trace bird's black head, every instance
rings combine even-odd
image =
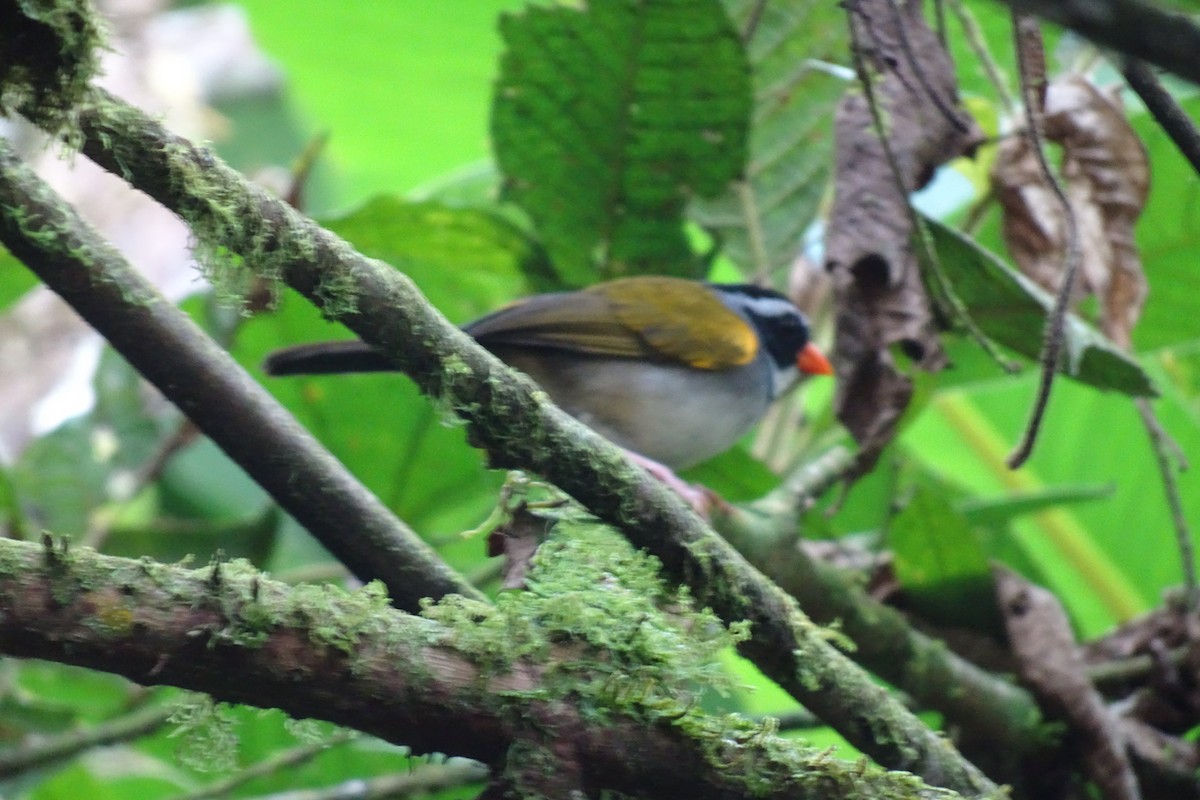
[[[798,355],[810,341],[810,331],[806,317],[792,302],[779,292],[750,284],[714,284],[713,288],[721,292],[729,306],[740,312],[754,324],[758,332],[761,345],[767,350],[777,370],[795,369]]]

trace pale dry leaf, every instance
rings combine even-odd
[[[1149,184],[1149,166],[1145,151],[1116,101],[1080,76],[1070,76],[1053,81],[1047,91],[1044,124],[1046,139],[1062,146],[1061,180],[1078,226],[1082,268],[1071,300],[1075,303],[1088,295],[1098,296],[1101,306],[1101,329],[1115,342],[1128,350],[1131,333],[1146,299],[1147,286],[1134,238],[1134,225],[1146,202]],[[1065,260],[1067,230],[1065,212],[1042,175],[1027,137],[1015,136],[1001,143],[992,177],[1003,214],[1003,236],[1013,258],[1024,273],[1053,293],[1058,289]]]

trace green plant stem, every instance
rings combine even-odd
[[[80,116],[84,154],[183,216],[209,253],[222,249],[240,255],[247,266],[275,274],[367,341],[382,348],[419,386],[465,419],[471,441],[488,451],[494,467],[529,469],[559,486],[604,520],[618,527],[636,545],[657,555],[670,579],[688,585],[698,600],[714,609],[727,623],[749,620],[753,636],[740,647],[767,675],[838,730],[856,746],[890,768],[911,771],[943,786],[982,796],[997,791],[991,781],[828,642],[826,634],[801,613],[795,603],[703,524],[670,490],[627,462],[619,450],[557,409],[527,381],[488,354],[431,308],[408,277],[356,253],[345,243],[243,179],[209,152],[173,135],[138,110],[98,90]]]
[[[451,762],[436,764],[425,764],[403,773],[350,781],[337,786],[318,789],[293,790],[255,797],[250,800],[382,800],[428,794],[486,780],[488,776],[487,768],[475,762],[456,760]]]
[[[149,705],[143,708],[85,729],[0,750],[0,778],[8,778],[73,757],[88,749],[129,741],[150,733],[165,725],[176,710],[173,706]]]
[[[398,606],[415,611],[423,598],[457,593],[472,597],[481,596],[367,490],[268,393],[186,315],[163,298],[121,255],[21,162],[6,141],[0,139],[0,241],[70,305],[204,432],[363,581],[382,579]]]
[[[280,751],[223,780],[215,782],[199,790],[175,798],[175,800],[209,800],[213,798],[228,797],[232,791],[257,778],[274,774],[309,761],[328,750],[352,740],[354,735],[348,732],[340,732],[323,741],[307,744]]]

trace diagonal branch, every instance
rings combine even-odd
[[[855,660],[909,695],[920,706],[945,714],[947,727],[957,731],[956,738],[963,750],[990,773],[1016,784],[1031,756],[1044,756],[1046,743],[1042,739],[1043,718],[1030,693],[958,656],[943,643],[913,628],[900,612],[870,597],[855,575],[849,575],[809,555],[796,539],[794,526],[781,525],[778,518],[766,520],[736,509],[717,521],[723,535],[751,561],[799,601],[801,606],[819,623],[834,625],[855,643]]]
[[[0,139],[0,241],[114,345],[115,349],[195,422],[206,434],[362,580],[382,579],[398,607],[416,610],[422,598],[454,594],[479,595],[343,467],[290,414],[184,314],[168,302],[101,237],[17,158],[7,141]]]
[[[852,742],[886,766],[917,773],[933,783],[978,795],[996,790],[979,771],[830,644],[826,634],[802,615],[793,600],[746,562],[663,486],[627,463],[619,450],[548,403],[543,394],[495,359],[431,308],[408,278],[354,252],[348,245],[242,178],[207,151],[169,133],[143,113],[97,90],[80,116],[84,154],[183,216],[208,253],[235,253],[245,265],[269,276],[279,276],[361,337],[384,350],[424,390],[461,414],[473,442],[488,451],[495,466],[527,468],[548,478],[661,561],[669,578],[690,587],[698,601],[713,608],[726,622],[750,620],[752,636],[741,648],[763,671]]]

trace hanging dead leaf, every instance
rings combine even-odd
[[[1094,294],[1101,302],[1100,325],[1105,334],[1126,350],[1131,346],[1130,335],[1145,302],[1147,288],[1134,237],[1134,226],[1145,204],[1149,186],[1149,166],[1144,148],[1115,100],[1078,75],[1052,81],[1046,95],[1044,130],[1047,140],[1062,144],[1061,180],[1080,232],[1081,270],[1072,302]],[[1067,229],[1064,209],[1044,180],[1031,145],[1025,136],[1014,136],[1000,145],[992,176],[1003,213],[1003,235],[1012,256],[1022,271],[1049,291],[1057,291],[1065,261]]]
[[[922,370],[942,369],[947,361],[936,332],[931,304],[923,288],[912,243],[913,221],[907,194],[929,182],[939,164],[973,150],[984,137],[972,120],[959,109],[955,74],[949,57],[921,15],[920,2],[895,3],[890,0],[857,0],[847,4],[858,54],[871,76],[871,91],[887,130],[887,147],[879,138],[867,95],[857,89],[846,94],[835,122],[837,146],[834,202],[826,237],[826,267],[833,279],[837,306],[835,360],[838,376],[837,415],[861,446],[856,476],[869,470],[892,437],[913,390],[911,380],[897,367],[891,351],[895,345]]]

